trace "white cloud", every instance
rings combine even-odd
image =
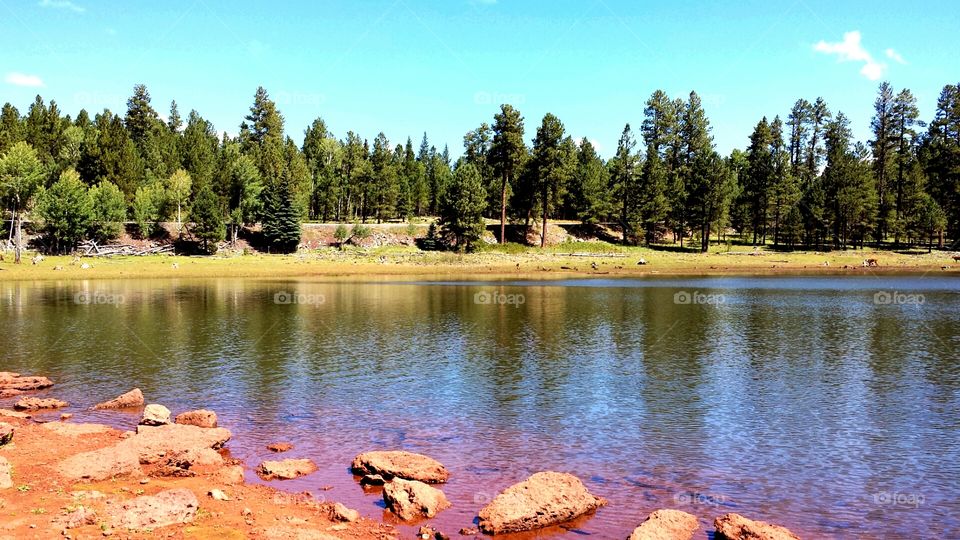
[[[877,80],[882,77],[887,68],[886,64],[877,62],[861,43],[861,35],[859,31],[852,31],[844,34],[844,39],[840,42],[830,43],[822,40],[813,46],[815,51],[838,56],[839,61],[850,61],[863,63],[860,73],[870,80]]]
[[[898,52],[891,48],[887,48],[885,52],[886,56],[891,59],[900,64],[907,64],[907,62]]]
[[[41,78],[36,75],[32,75],[16,72],[10,72],[5,75],[4,81],[9,84],[24,87],[44,87],[45,85]]]
[[[86,8],[78,5],[69,0],[41,0],[37,3],[40,7],[58,9],[65,9],[79,13],[85,12]]]

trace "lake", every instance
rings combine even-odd
[[[454,505],[432,521],[454,536],[496,492],[540,469],[573,472],[610,504],[594,516],[536,536],[624,538],[655,508],[677,508],[700,516],[702,530],[712,530],[712,518],[731,511],[783,525],[805,538],[957,537],[960,519],[960,280],[938,277],[766,277],[468,282],[431,282],[268,280],[164,280],[0,282],[0,370],[50,376],[58,385],[46,393],[70,401],[77,421],[105,422],[129,429],[139,417],[85,408],[137,386],[176,413],[195,408],[214,409],[235,437],[226,447],[251,468],[272,455],[264,445],[283,440],[296,445],[285,457],[310,457],[321,471],[294,481],[271,483],[292,491],[309,490],[390,522],[377,492],[364,492],[347,469],[356,453],[377,449],[404,449],[435,456],[454,474],[444,490]]]

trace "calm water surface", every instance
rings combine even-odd
[[[454,505],[433,521],[450,534],[472,523],[478,509],[503,488],[541,469],[573,472],[611,503],[591,518],[537,536],[623,538],[654,508],[678,508],[700,516],[704,532],[717,515],[732,511],[786,525],[805,538],[958,538],[960,527],[960,280],[930,276],[909,278],[743,278],[412,283],[221,280],[138,280],[0,284],[0,369],[50,376],[59,384],[48,393],[72,402],[78,419],[131,427],[137,417],[83,409],[135,386],[175,412],[202,407],[214,409],[235,437],[227,447],[251,468],[270,455],[264,445],[284,439],[296,445],[288,457],[312,457],[322,469],[314,475],[275,485],[347,503],[371,517],[387,520],[378,492],[364,492],[346,470],[355,453],[393,447],[430,454],[450,467],[454,478],[443,488]]]

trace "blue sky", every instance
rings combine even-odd
[[[594,139],[605,157],[612,154],[624,122],[640,127],[645,99],[658,87],[677,97],[695,89],[702,97],[721,153],[746,146],[750,130],[762,116],[786,115],[795,99],[824,97],[833,111],[842,110],[852,119],[856,137],[867,140],[873,98],[880,80],[889,80],[896,88],[909,87],[917,97],[923,118],[931,118],[941,87],[960,80],[960,23],[954,2],[834,2],[814,0],[703,2],[460,0],[421,0],[274,2],[191,0],[160,2],[71,0],[0,0],[0,102],[10,101],[24,112],[37,92],[74,116],[79,109],[123,111],[134,83],[147,84],[155,107],[165,116],[170,99],[177,99],[182,115],[195,108],[221,131],[236,133],[258,85],[266,86],[286,119],[286,130],[298,143],[311,120],[321,115],[338,138],[351,129],[370,139],[383,130],[394,144],[412,136],[417,145],[424,130],[439,147],[448,142],[454,155],[460,155],[463,133],[492,118],[500,102],[513,102],[525,116],[529,141],[544,112],[556,113],[573,136]]]

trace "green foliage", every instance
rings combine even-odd
[[[272,252],[288,253],[296,250],[301,237],[300,214],[294,203],[294,195],[290,186],[285,183],[268,187],[266,191],[262,223],[263,237]]]
[[[166,195],[166,199],[176,210],[175,216],[177,224],[178,232],[182,231],[183,214],[188,203],[192,185],[192,179],[189,173],[183,169],[178,169],[165,181]]]
[[[441,224],[444,233],[452,236],[459,251],[470,250],[475,242],[481,238],[485,228],[484,224],[483,215],[487,205],[486,194],[480,174],[474,165],[461,161],[455,170],[453,180],[445,194],[442,205]]]
[[[342,246],[350,237],[350,234],[347,228],[344,224],[338,224],[335,230],[334,234],[334,238],[338,244]]]
[[[154,183],[138,188],[134,196],[132,204],[132,215],[142,238],[150,237],[158,231],[158,223],[163,217],[162,210],[166,203],[166,191],[163,185],[159,183]]]
[[[122,192],[114,184],[101,182],[89,190],[92,207],[91,217],[90,236],[100,242],[108,241],[118,238],[123,231],[123,225],[126,219],[126,204]]]
[[[355,238],[361,241],[366,239],[370,237],[372,233],[370,227],[364,225],[359,223],[355,223],[352,228],[350,233],[350,237]]]
[[[42,224],[42,230],[52,244],[52,251],[59,253],[70,250],[85,237],[93,219],[91,199],[86,187],[81,181],[78,173],[71,168],[61,174],[59,180],[40,195],[37,207],[37,214]]]
[[[191,214],[193,223],[192,234],[200,240],[204,251],[214,253],[217,249],[217,243],[223,240],[225,236],[225,227],[223,217],[218,198],[209,186],[202,186],[193,203]]]

